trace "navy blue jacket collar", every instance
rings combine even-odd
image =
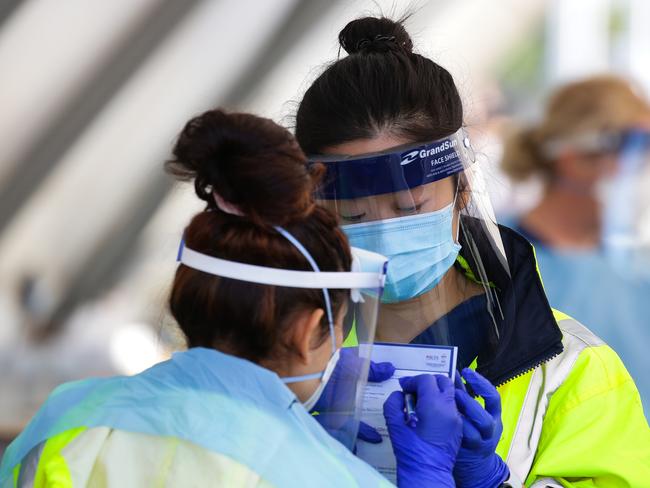
[[[558,326],[546,296],[538,271],[533,246],[523,237],[507,227],[499,226],[500,233],[508,262],[510,274],[506,273],[488,242],[476,242],[470,243],[461,238],[462,249],[461,254],[467,261],[472,269],[477,269],[470,252],[464,252],[472,244],[478,247],[488,276],[495,286],[494,290],[500,303],[503,317],[496,313],[498,336],[491,330],[486,346],[479,355],[477,370],[495,385],[503,384],[549,360],[562,352],[562,334]],[[464,217],[464,227],[470,228],[481,224],[475,219]],[[468,233],[474,236],[485,235],[482,231]]]

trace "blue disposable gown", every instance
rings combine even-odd
[[[638,387],[647,419],[650,415],[650,282],[640,281],[613,267],[599,250],[560,250],[551,248],[522,227],[512,227],[530,240],[535,247],[539,266],[548,300],[551,306],[566,313],[582,323],[588,324],[591,330],[599,336],[618,353]]]
[[[272,486],[390,486],[386,479],[333,438],[320,426],[275,373],[246,360],[224,354],[211,349],[195,348],[175,354],[171,360],[158,364],[136,376],[86,380],[63,385],[56,389],[23,432],[7,449],[0,465],[0,487],[11,486],[17,467],[33,449],[55,436],[79,427],[94,428],[108,427],[120,432],[148,435],[163,442],[170,437],[186,441],[210,453],[215,453],[232,460]],[[147,470],[147,459],[145,455],[134,465]],[[71,465],[70,470],[82,469]]]

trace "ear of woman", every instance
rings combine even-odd
[[[323,308],[308,309],[297,313],[293,327],[287,341],[287,345],[293,353],[287,357],[291,358],[280,369],[271,367],[282,377],[297,377],[317,373],[324,370],[332,353],[330,340],[323,336],[320,323],[324,315]],[[320,382],[318,378],[287,384],[287,387],[291,389],[302,402],[306,401],[314,392]]]
[[[297,319],[292,331],[289,343],[296,354],[298,362],[302,366],[308,366],[313,363],[316,358],[313,356],[320,355],[319,347],[323,342],[322,332],[319,325],[324,315],[324,310],[320,308],[301,312],[297,315]],[[331,353],[328,342],[327,352]],[[327,361],[329,355],[326,356],[325,361]]]

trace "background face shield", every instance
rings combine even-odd
[[[603,207],[602,212],[602,243],[604,252],[607,258],[622,275],[629,276],[646,281],[650,280],[650,133],[643,131],[630,131],[623,136],[620,149],[616,173],[606,181],[601,195]]]
[[[324,390],[312,411],[319,423],[334,437],[353,451],[357,436],[361,413],[363,392],[368,382],[371,348],[375,340],[376,325],[382,288],[380,283],[375,287],[369,287],[353,289],[342,320],[343,344],[338,362]],[[384,276],[386,265],[386,257],[370,252],[353,248],[353,272],[375,273],[379,276]]]
[[[312,161],[326,164],[326,175],[317,196],[320,202],[340,215],[342,227],[353,245],[386,255],[389,259],[386,285],[377,324],[376,341],[385,342],[453,345],[459,346],[459,367],[468,366],[482,349],[496,344],[503,315],[499,291],[509,287],[510,276],[505,252],[483,176],[467,138],[462,130],[449,137],[426,144],[393,149],[389,152],[353,158],[311,157]]]

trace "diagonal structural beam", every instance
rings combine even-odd
[[[20,159],[11,164],[12,170],[0,184],[0,235],[19,210],[61,160],[66,151],[71,147],[97,115],[128,80],[167,35],[201,0],[162,0],[153,6],[143,19],[126,38],[116,45],[108,61],[96,71],[80,89],[70,98],[71,102],[62,108],[38,139]]]
[[[162,166],[158,177],[153,178],[140,193],[143,197],[134,204],[135,213],[124,220],[109,234],[118,238],[99,246],[88,259],[79,275],[73,278],[67,294],[53,314],[47,329],[50,334],[58,329],[78,304],[93,298],[103,291],[111,288],[122,276],[122,270],[131,263],[127,257],[132,255],[132,250],[136,245],[144,228],[168,194],[172,187],[171,181],[162,173]],[[220,105],[237,106],[254,90],[258,83],[277,63],[297,40],[305,34],[313,21],[338,2],[324,2],[317,0],[302,0],[293,10],[268,43],[266,49],[262,49],[256,57],[251,59],[241,79],[226,96],[214,102]]]
[[[131,207],[133,211],[124,219],[107,232],[107,236],[80,267],[78,274],[74,276],[64,296],[45,325],[43,336],[47,337],[60,328],[73,310],[81,303],[93,298],[102,292],[108,290],[121,276],[125,268],[132,264],[134,248],[140,231],[150,219],[172,186],[171,180],[161,171],[153,177],[149,186],[138,193],[138,198]]]
[[[0,29],[4,23],[7,22],[20,5],[26,3],[22,0],[3,0],[3,2],[0,2]]]
[[[224,98],[216,101],[220,105],[235,107],[243,102],[254,91],[260,80],[264,78],[296,43],[301,38],[305,35],[315,19],[325,16],[328,11],[339,4],[341,0],[333,0],[324,2],[320,0],[303,0],[296,6],[288,17],[284,26],[278,30],[268,44],[266,49],[260,50],[258,55],[251,62],[240,83],[236,84]]]

